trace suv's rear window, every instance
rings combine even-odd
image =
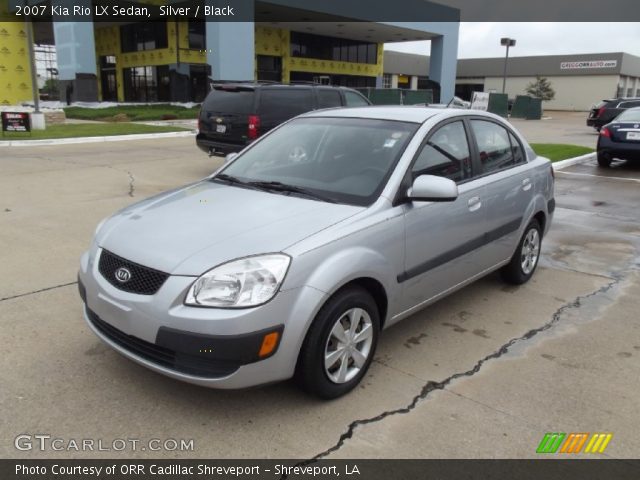
[[[255,91],[251,89],[242,89],[234,88],[214,87],[205,102],[205,110],[213,112],[225,113],[248,114],[253,113],[253,107],[254,103]]]

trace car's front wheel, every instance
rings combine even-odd
[[[506,265],[501,271],[504,280],[510,283],[518,285],[525,283],[531,278],[537,266],[540,254],[541,247],[542,229],[537,219],[533,219],[528,225],[509,264]]]
[[[371,364],[377,343],[380,325],[379,313],[375,302],[369,293],[361,287],[355,286],[343,289],[330,298],[317,315],[304,341],[296,370],[296,381],[304,390],[326,399],[336,398],[349,392],[361,381]]]

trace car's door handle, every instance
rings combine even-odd
[[[468,200],[468,205],[469,211],[475,211],[481,208],[482,204],[480,198],[476,196],[477,197],[473,197]]]
[[[522,187],[523,191],[527,191],[531,189],[532,185],[531,182],[529,178],[526,178],[522,180]]]

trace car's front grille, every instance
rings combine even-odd
[[[98,270],[110,284],[119,289],[127,292],[144,295],[152,295],[156,293],[166,280],[169,275],[163,272],[131,262],[108,251],[103,249],[100,255]]]
[[[101,319],[98,315],[87,307],[86,309],[88,318],[92,325],[103,335],[121,347],[135,355],[158,365],[181,373],[204,378],[218,378],[230,375],[238,369],[240,365],[235,362],[217,360],[199,356],[187,354],[154,344],[124,333]]]

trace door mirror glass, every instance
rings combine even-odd
[[[407,198],[412,201],[430,201],[439,202],[454,201],[458,196],[458,188],[456,183],[448,178],[430,175],[419,175],[414,181],[412,187],[407,190]]]
[[[225,164],[228,163],[229,163],[235,158],[238,156],[238,153],[230,153],[226,155],[225,160]]]

